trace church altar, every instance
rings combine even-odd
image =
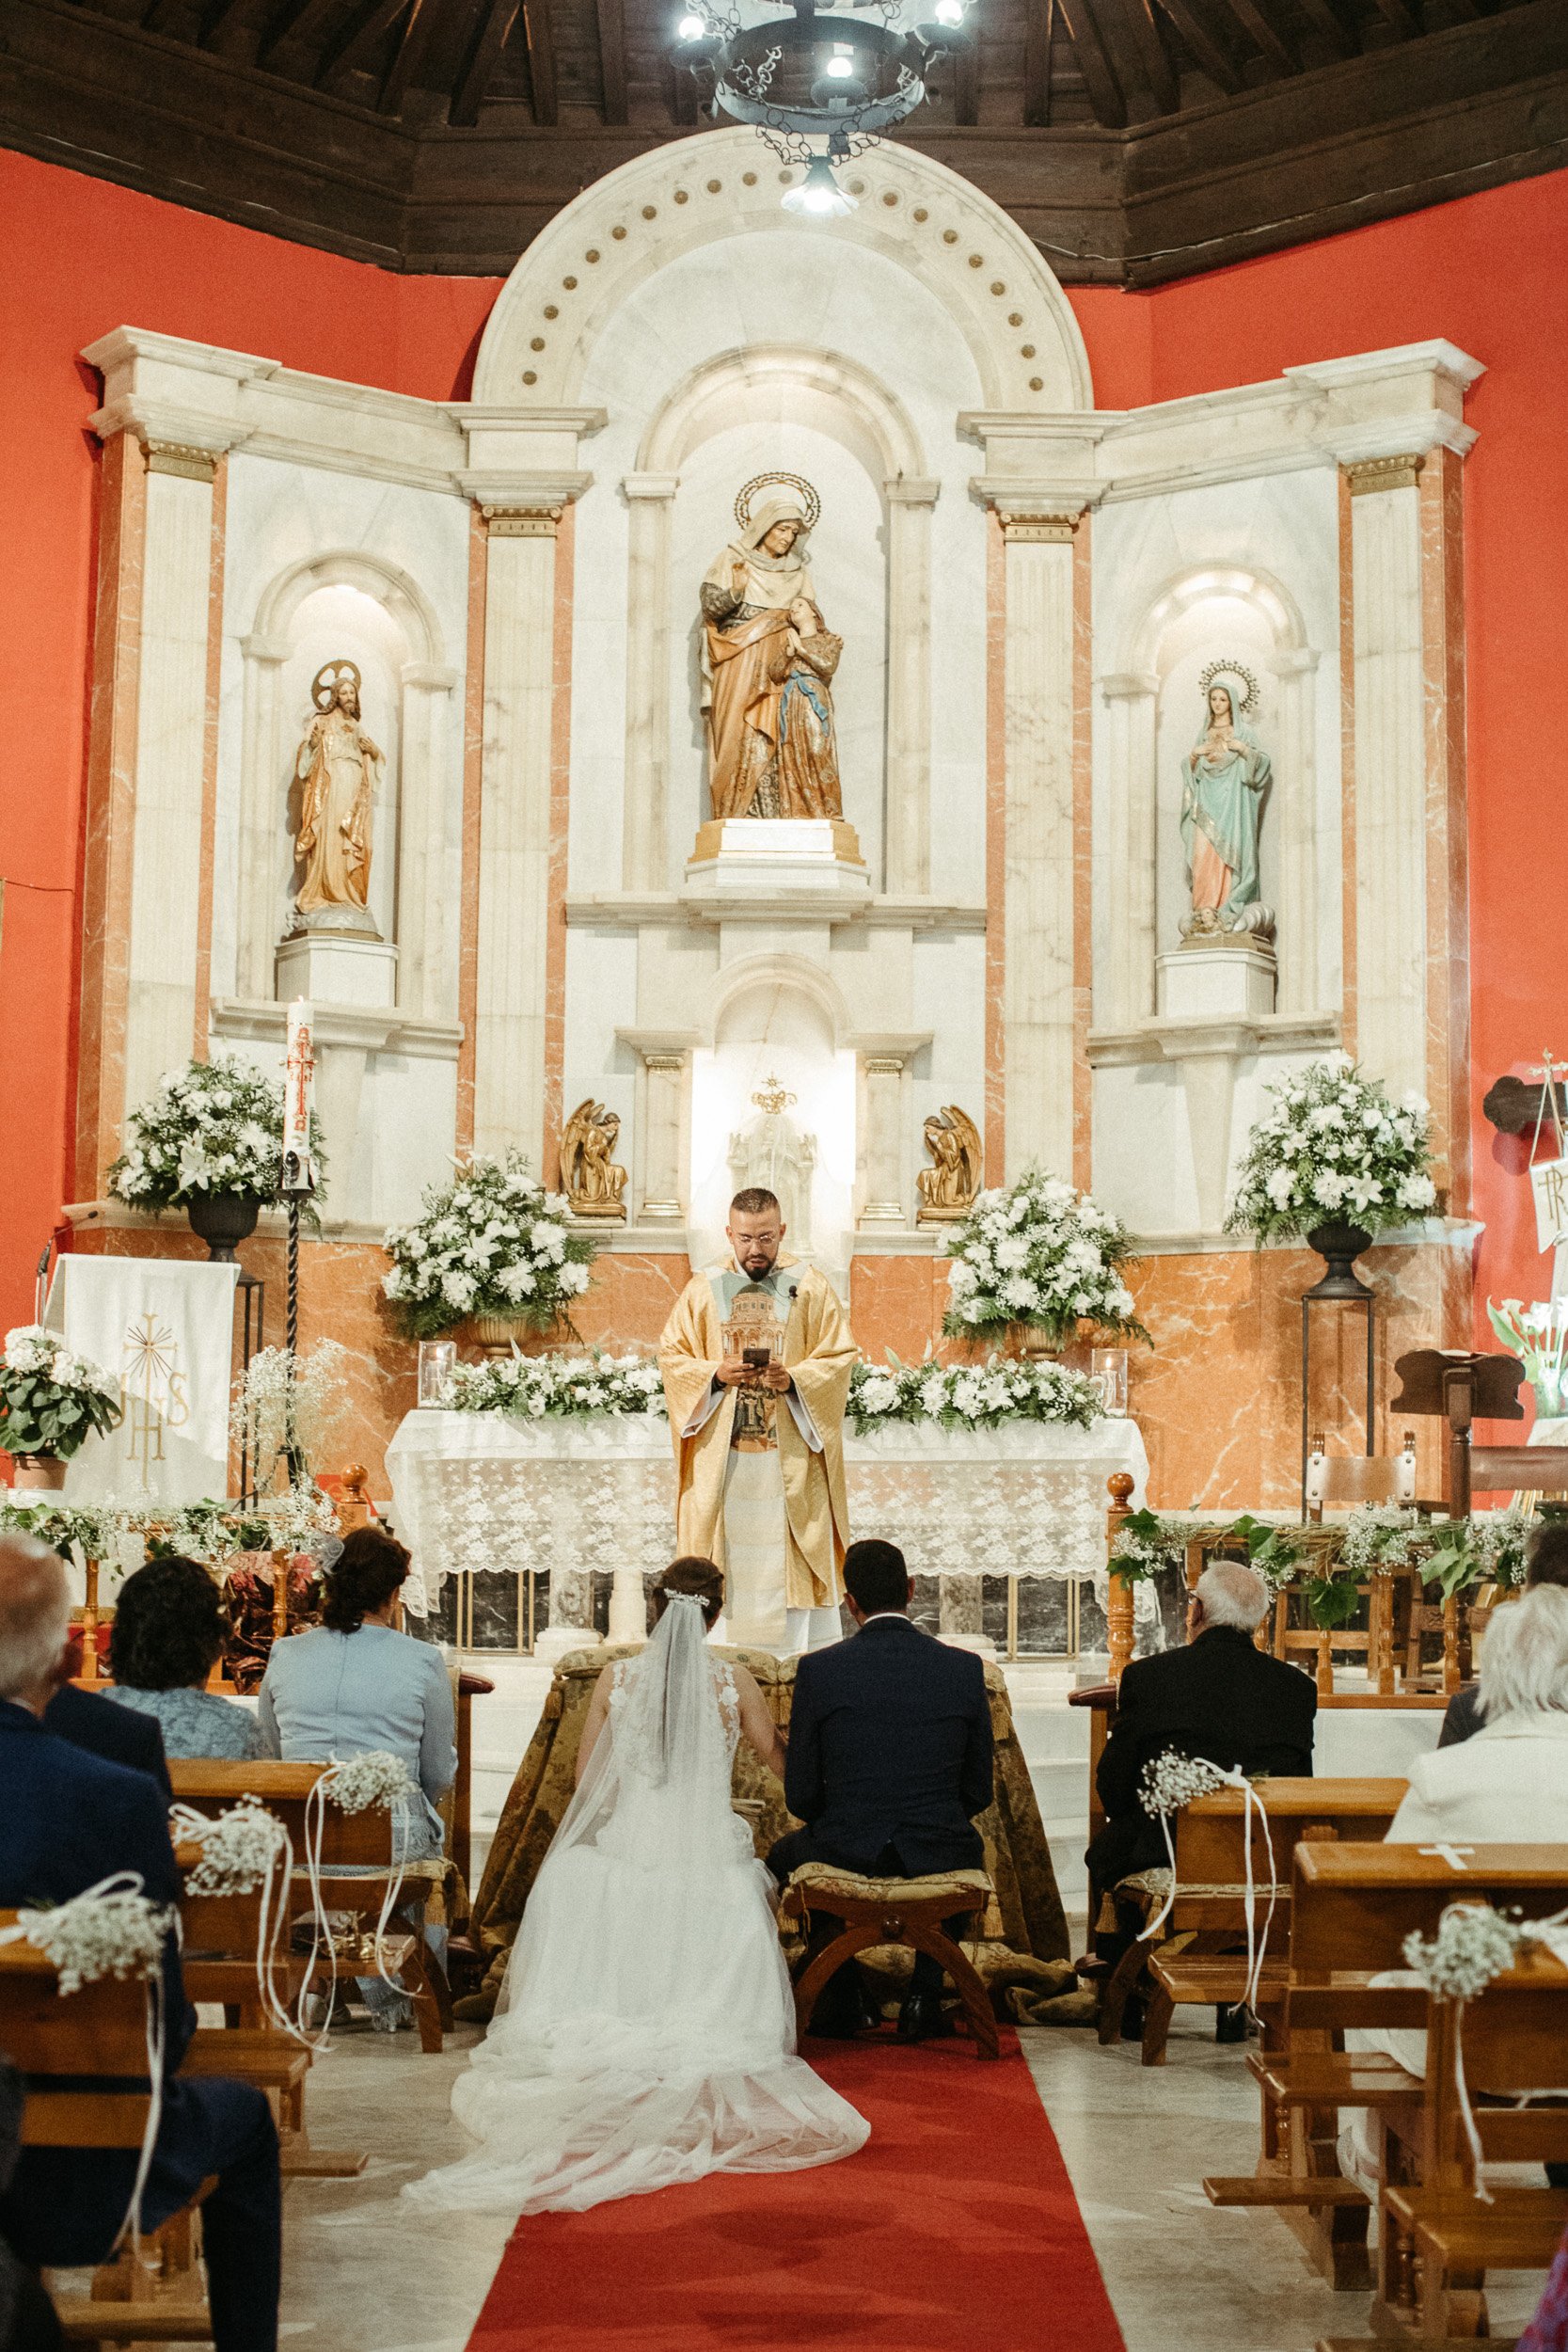
[[[643,1576],[668,1565],[673,1538],[675,1474],[668,1422],[659,1415],[546,1420],[530,1424],[507,1415],[423,1408],[406,1414],[386,1452],[395,1524],[411,1548],[430,1607],[436,1606],[443,1577],[500,1569],[550,1575],[550,1624],[534,1646],[550,1658],[593,1638],[592,1581],[594,1571],[611,1570],[610,1639],[640,1640],[644,1630]],[[899,1543],[914,1574],[940,1577],[942,1630],[957,1635],[979,1634],[980,1574],[1088,1580],[1105,1566],[1106,1479],[1118,1470],[1132,1475],[1134,1506],[1142,1502],[1148,1463],[1140,1430],[1132,1419],[1102,1416],[1086,1428],[1020,1421],[986,1430],[949,1430],[935,1422],[891,1425],[844,1440],[851,1528]]]

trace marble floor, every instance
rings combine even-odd
[[[1037,2030],[1022,2036],[1033,2074],[1062,2147],[1130,2352],[1309,2352],[1323,2334],[1365,2335],[1366,2297],[1336,2295],[1310,2272],[1291,2235],[1274,2216],[1212,2209],[1200,2190],[1204,2172],[1251,2170],[1256,2153],[1257,2100],[1240,2047],[1217,2048],[1195,2020],[1173,2032],[1167,2067],[1145,2073],[1132,2044],[1102,2051],[1085,2029]],[[441,2058],[421,2056],[415,2040],[347,2031],[313,2071],[309,2096],[316,2143],[375,2150],[366,2174],[356,2181],[293,2184],[287,2194],[284,2342],[309,2352],[463,2352],[509,2231],[506,2220],[481,2217],[412,2217],[397,2201],[400,2184],[467,2144],[448,2113],[447,2091],[478,2034],[461,2029]],[[1532,2310],[1540,2280],[1524,2277],[1494,2282],[1493,2328],[1513,2333]],[[1048,2300],[1042,2304],[1041,2349],[1051,2341]]]

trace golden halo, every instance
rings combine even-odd
[[[1210,664],[1199,676],[1199,691],[1206,703],[1212,683],[1232,679],[1244,681],[1247,691],[1237,707],[1235,715],[1243,716],[1256,709],[1259,691],[1257,677],[1243,663],[1231,660],[1220,660]]]
[[[736,519],[742,530],[748,529],[751,521],[751,503],[753,494],[767,485],[774,483],[792,487],[800,493],[804,510],[802,519],[803,530],[807,534],[814,528],[820,515],[820,499],[814,486],[802,477],[786,471],[768,471],[752,478],[739,490],[735,502]]]
[[[331,708],[338,681],[342,675],[347,674],[352,676],[356,698],[359,694],[362,682],[360,669],[351,660],[344,659],[328,661],[321,667],[311,684],[311,697],[314,707],[323,714]]]

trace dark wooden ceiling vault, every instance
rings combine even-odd
[[[708,125],[698,86],[669,56],[675,0],[0,0],[0,142],[281,234],[402,269],[500,272],[577,189],[648,147]],[[1069,282],[1152,283],[1568,162],[1568,0],[974,0],[974,46],[945,61],[905,137],[962,171],[1014,214]]]

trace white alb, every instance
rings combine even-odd
[[[770,1880],[729,1799],[741,1715],[732,1669],[707,1651],[699,1602],[674,1596],[643,1653],[616,1666],[608,1720],[530,1897],[493,2026],[453,2091],[453,2112],[480,2144],[468,2156],[409,2185],[403,2193],[425,2207],[529,2213],[590,2206],[722,2171],[783,2171],[823,2164],[855,2153],[868,2137],[868,2123],[796,2055],[793,2001],[770,1900]]]

